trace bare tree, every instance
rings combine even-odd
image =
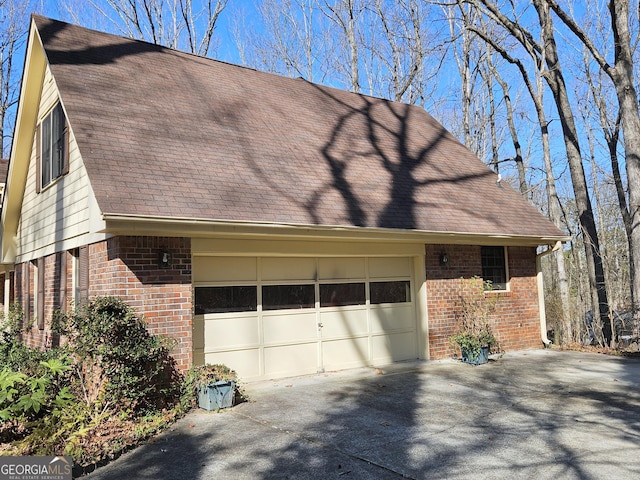
[[[21,66],[14,64],[17,52],[24,46],[26,39],[29,12],[33,10],[36,2],[29,1],[3,0],[0,5],[0,137],[2,142],[0,155],[4,158],[8,157],[13,136],[15,116],[12,112],[15,108],[18,101],[20,84]]]
[[[503,45],[504,43],[495,32],[490,30],[485,22],[474,23],[470,16],[465,15],[466,11],[461,9],[466,28],[474,32],[478,37],[498,53],[510,64],[516,67],[533,102],[539,125],[544,167],[546,174],[546,184],[548,213],[551,220],[559,226],[564,223],[561,205],[556,187],[552,164],[548,124],[544,106],[543,67],[544,61],[534,62],[534,79],[531,78],[529,71],[522,60],[511,55]],[[573,338],[572,325],[573,323],[569,317],[570,312],[568,283],[564,255],[563,251],[557,251],[555,255],[556,265],[556,277],[560,293],[561,305],[560,315],[562,324],[567,331],[567,337]],[[497,69],[493,66],[494,76],[503,89],[508,114],[507,119],[516,151],[516,158],[520,155],[520,144],[514,124],[509,92],[507,84],[498,73]],[[526,188],[526,181],[522,178],[524,174],[524,166],[517,160],[521,189]]]
[[[261,26],[234,25],[236,42],[241,53],[241,60],[243,64],[271,72],[283,74],[292,77],[301,77],[310,81],[321,82],[325,80],[329,67],[328,63],[333,47],[333,40],[328,33],[329,28],[328,21],[318,10],[317,0],[264,0],[257,5]]]
[[[391,77],[389,82],[393,100],[398,101],[404,100],[408,103],[417,103],[423,95],[422,84],[422,77],[424,69],[424,62],[427,51],[424,40],[422,23],[424,18],[420,3],[416,0],[401,0],[390,4],[381,0],[376,0],[374,8],[383,31],[386,47],[378,49],[374,43],[371,49],[377,51],[379,61],[385,63]]]
[[[470,0],[481,12],[498,25],[504,28],[522,47],[532,59],[538,70],[542,71],[545,80],[552,93],[561,122],[563,136],[581,230],[585,240],[584,244],[591,301],[596,320],[601,323],[605,344],[611,343],[611,325],[608,313],[608,305],[606,287],[597,229],[594,216],[583,166],[578,134],[562,68],[559,58],[555,36],[555,32],[548,5],[545,0],[532,0],[537,14],[540,31],[541,41],[537,42],[534,36],[525,26],[520,23],[517,14],[513,20],[503,13],[497,4],[489,0]]]
[[[320,7],[321,11],[333,22],[337,25],[344,37],[346,52],[347,50],[348,66],[347,70],[350,83],[350,90],[357,93],[361,91],[360,75],[359,70],[360,61],[359,50],[359,43],[357,38],[358,18],[364,8],[359,0],[335,0],[331,2],[324,0]]]
[[[463,139],[465,146],[476,153],[480,153],[474,147],[474,136],[471,129],[471,104],[473,96],[474,74],[476,72],[472,66],[471,58],[472,52],[472,30],[464,27],[460,28],[455,23],[455,15],[449,15],[449,22],[450,34],[452,38],[452,51],[460,75],[461,85],[462,119],[462,127]],[[460,4],[459,7],[463,15],[465,25],[474,22],[470,17],[474,13],[468,5]],[[459,42],[454,40],[459,39]]]
[[[614,65],[610,64],[600,50],[573,18],[554,0],[543,0],[582,43],[614,85],[618,101],[625,152],[628,204],[621,192],[618,195],[628,238],[632,305],[635,315],[636,332],[640,331],[640,115],[637,92],[634,80],[634,56],[629,19],[630,13],[630,0],[609,0],[610,23],[614,42]]]
[[[90,16],[96,12],[110,23],[112,28],[117,32],[131,38],[136,38],[172,48],[185,50],[198,55],[205,56],[209,54],[214,31],[220,15],[226,7],[228,0],[107,0],[100,2],[89,0],[90,10],[85,13]],[[77,13],[72,13],[78,21]]]

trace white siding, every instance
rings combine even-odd
[[[23,261],[56,251],[75,247],[87,243],[87,236],[90,232],[90,214],[99,214],[97,206],[73,133],[73,126],[70,122],[69,149],[69,173],[48,185],[40,193],[36,193],[36,140],[34,136],[18,230],[18,251],[19,261]],[[48,67],[45,74],[39,108],[38,123],[48,113],[58,100],[58,91]]]

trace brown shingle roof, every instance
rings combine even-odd
[[[347,92],[237,66],[34,16],[45,51],[101,210],[106,213],[117,214],[319,225],[381,227],[429,231],[557,237],[563,234],[507,185],[497,186],[495,175],[421,108]]]

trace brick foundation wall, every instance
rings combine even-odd
[[[427,291],[427,304],[429,324],[429,338],[430,358],[435,359],[448,358],[457,354],[456,349],[449,344],[449,336],[456,330],[461,284],[461,278],[468,279],[482,274],[480,246],[434,245],[427,245],[425,259]],[[536,271],[536,250],[532,247],[509,247],[507,255],[509,275],[509,291],[489,293],[485,295],[497,295],[499,299],[490,320],[494,334],[500,343],[500,347],[506,351],[541,347],[540,323]],[[446,252],[449,260],[446,265],[440,265],[440,255]]]
[[[118,296],[146,318],[151,333],[168,336],[178,340],[172,354],[179,369],[186,370],[192,365],[192,297],[191,274],[191,244],[189,238],[155,237],[125,237],[112,238],[88,246],[89,270],[88,297],[93,298],[100,296]],[[44,329],[39,329],[36,321],[25,339],[31,347],[49,347],[58,340],[51,334],[51,321],[55,310],[71,308],[73,296],[73,256],[71,252],[63,252],[45,257],[45,290]],[[16,265],[16,299],[23,299],[24,287],[28,286],[33,293],[36,277],[35,270],[32,262]],[[170,256],[169,268],[159,268],[159,252],[167,252]],[[30,318],[35,318],[33,294],[28,297]],[[26,268],[30,271],[28,280],[24,279]]]

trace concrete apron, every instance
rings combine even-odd
[[[408,363],[375,369],[358,369],[251,384],[246,387],[251,401],[219,412],[193,411],[165,433],[86,477],[93,479],[171,479],[362,478],[371,479],[419,478],[436,479],[474,478],[632,479],[640,476],[640,360],[574,352],[534,350],[509,354],[478,368],[453,361]]]

